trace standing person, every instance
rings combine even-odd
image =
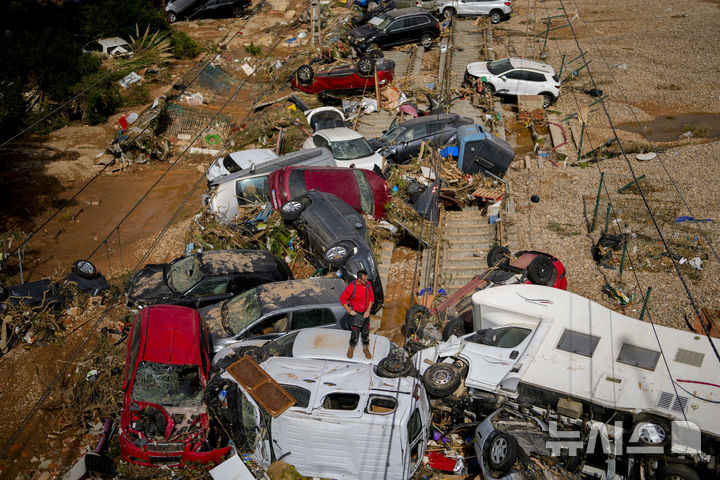
[[[374,294],[371,286],[368,281],[368,273],[364,270],[359,270],[355,280],[349,284],[340,296],[340,301],[348,313],[351,317],[351,335],[347,355],[348,359],[353,357],[355,347],[357,343],[359,334],[362,333],[363,351],[367,359],[371,359],[371,353],[369,349],[369,319],[370,311],[374,301]]]

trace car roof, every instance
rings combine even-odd
[[[339,298],[346,285],[344,281],[338,278],[312,278],[300,280],[293,280],[268,283],[257,287],[258,305],[263,315],[279,310],[289,308],[316,305],[339,304]]]
[[[324,360],[333,360],[345,362],[377,364],[390,353],[390,340],[383,336],[370,334],[369,348],[372,354],[371,359],[366,359],[362,353],[354,355],[352,360],[347,359],[347,353],[351,332],[346,330],[323,328],[308,328],[299,331],[293,345],[292,354],[294,359],[302,358]]]
[[[444,113],[442,114],[437,114],[417,117],[406,121],[401,123],[399,126],[405,127],[409,127],[426,123],[437,121],[455,121],[463,117],[455,113]],[[471,121],[471,119],[467,119]]]
[[[109,48],[121,45],[129,45],[129,42],[119,37],[110,37],[108,38],[98,39],[97,42],[105,48]]]
[[[198,312],[191,308],[174,305],[150,305],[141,310],[140,319],[145,325],[145,333],[142,339],[141,360],[157,363],[179,365],[201,365],[201,356],[199,332],[202,320]]]
[[[235,273],[239,272],[242,273],[265,272],[277,270],[277,261],[271,252],[264,250],[238,250],[227,250],[207,251],[197,254],[198,259],[200,263],[200,269],[205,275]]]
[[[308,162],[313,159],[317,159],[316,162],[325,157],[329,160],[333,159],[332,153],[326,147],[318,147],[320,148],[305,149],[289,153],[256,166],[255,170],[245,169],[239,171],[231,174],[221,176],[216,179],[217,184],[221,184],[252,176],[260,176],[262,173],[266,175],[274,171],[288,166],[301,164],[303,162]]]
[[[320,135],[330,141],[343,141],[356,139],[364,137],[356,131],[346,127],[335,127],[337,128],[323,129],[318,131],[313,135]]]
[[[536,61],[518,57],[510,57],[509,59],[511,64],[513,68],[519,68],[530,69],[540,71],[546,73],[554,74],[554,69],[550,65],[539,62]]]
[[[418,14],[431,15],[428,11],[422,8],[418,7],[411,7],[407,8],[404,8],[392,10],[385,13],[388,17],[393,18],[397,18],[408,15],[414,14]]]

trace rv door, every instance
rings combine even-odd
[[[241,410],[242,422],[247,443],[254,445],[252,458],[265,469],[272,463],[272,456],[268,430],[266,420],[269,421],[269,416],[262,411],[251,397],[241,389],[243,396]]]

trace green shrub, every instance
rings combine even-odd
[[[94,88],[85,94],[86,99],[83,105],[83,121],[90,125],[95,125],[107,121],[108,116],[114,114],[116,109],[122,105],[122,99],[119,94],[117,89],[113,87],[104,87],[98,86],[98,88]]]
[[[134,84],[122,94],[122,106],[127,107],[142,105],[149,103],[151,100],[150,93],[146,85],[142,85]]]
[[[169,31],[170,27],[165,18],[164,13],[153,7],[152,1],[144,0],[101,0],[82,7],[81,19],[82,29],[87,36],[93,39],[107,37],[119,36],[127,40],[129,36],[136,32],[136,24],[142,32],[148,27],[150,31]]]
[[[246,52],[253,56],[261,55],[262,53],[262,48],[258,46],[255,46],[253,42],[249,43],[251,44],[245,46],[244,48]]]
[[[178,59],[193,59],[200,53],[200,46],[189,36],[184,32],[175,30],[172,34],[171,41],[173,55]]]

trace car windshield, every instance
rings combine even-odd
[[[292,352],[295,340],[299,332],[297,331],[292,333],[282,336],[265,344],[263,348],[267,351],[268,355],[272,357],[293,357]]]
[[[231,335],[235,335],[239,333],[261,316],[260,309],[258,303],[258,294],[257,289],[251,289],[229,300],[224,304],[222,314],[222,320],[223,326],[227,333]]]
[[[132,392],[132,399],[137,401],[154,403],[169,407],[198,407],[202,405],[203,391],[199,375],[200,367],[196,365],[173,365],[142,361],[138,367]]]
[[[511,69],[512,67],[509,59],[502,59],[487,63],[487,67],[490,72],[495,75],[499,75]]]
[[[330,143],[330,147],[332,151],[334,158],[338,160],[351,160],[372,155],[374,152],[365,137],[342,141],[335,141]]]
[[[374,214],[374,207],[375,205],[373,191],[363,172],[363,171],[354,168],[353,173],[357,181],[359,188],[361,200],[361,207],[362,211],[371,215]]]
[[[183,293],[198,282],[202,277],[200,270],[200,265],[196,256],[189,256],[178,261],[171,265],[167,273],[167,283],[171,290],[177,293]]]
[[[381,16],[377,16],[372,18],[367,23],[381,30],[385,28],[392,20],[391,18]]]

